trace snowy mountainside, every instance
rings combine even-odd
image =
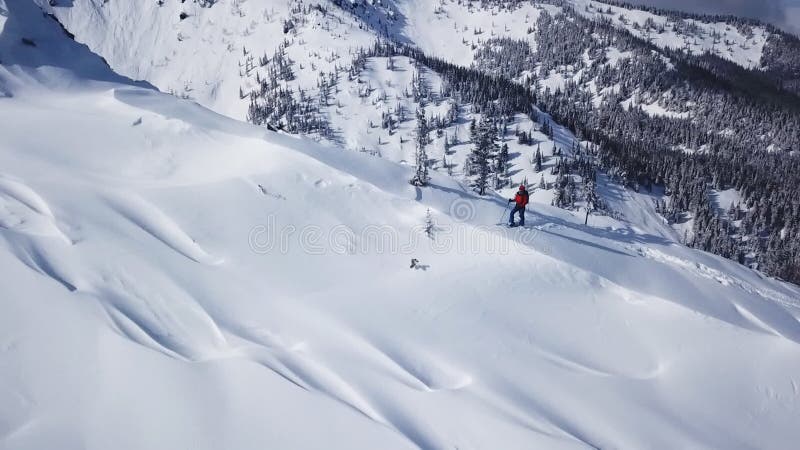
[[[78,39],[106,58],[116,71],[132,78],[147,80],[164,91],[188,97],[231,117],[246,119],[250,93],[257,92],[270,71],[279,71],[278,85],[297,98],[302,90],[308,98],[317,96],[321,83],[330,86],[339,83],[359,50],[371,47],[380,36],[411,45],[462,66],[481,63],[479,55],[502,39],[526,42],[535,53],[542,38],[539,20],[544,11],[551,18],[567,10],[562,6],[536,2],[502,3],[391,1],[377,3],[318,1],[275,2],[271,0],[223,1],[204,7],[194,2],[180,3],[93,2],[86,0],[53,6],[37,0],[45,10],[51,11]],[[765,111],[749,111],[754,107],[736,97],[742,88],[758,97],[761,84],[782,85],[793,90],[792,56],[764,56],[790,54],[790,41],[781,44],[782,35],[772,36],[767,28],[748,23],[710,22],[579,0],[568,4],[569,13],[624,29],[642,42],[616,37],[585,35],[582,27],[569,38],[584,50],[600,45],[602,54],[558,55],[544,67],[531,63],[523,73],[502,76],[536,76],[540,90],[563,91],[573,82],[590,97],[597,109],[605,102],[637,109],[653,117],[684,119],[714,115],[719,109],[705,108],[695,98],[711,96],[747,114],[757,124],[748,144],[771,149],[786,149],[796,145],[794,120],[784,130],[774,125],[787,119]],[[671,51],[686,51],[700,59],[689,63],[714,67],[710,75],[723,78],[723,83],[709,87],[695,76],[696,71],[682,63],[677,71]],[[706,51],[746,68],[770,67],[759,80],[703,60]],[[700,125],[718,134],[732,133],[741,139],[746,127],[724,115]],[[648,73],[646,83],[636,84],[638,67],[651,67],[652,74],[663,74],[658,80]],[[786,100],[774,87],[765,98],[769,102]],[[690,142],[674,142],[673,147],[702,151]],[[648,44],[663,52],[649,55]],[[366,147],[371,142],[357,142],[351,148]],[[280,68],[273,67],[279,54]],[[557,28],[561,22],[547,21]],[[450,38],[440,39],[441,32]]]
[[[480,121],[482,114],[472,111],[471,107],[457,100],[456,95],[443,93],[444,80],[435,72],[424,66],[417,67],[410,58],[402,56],[368,58],[358,77],[352,81],[341,78],[325,109],[331,128],[336,131],[329,141],[335,145],[408,165],[413,165],[416,150],[417,112],[423,113],[430,126],[430,142],[427,151],[431,169],[467,181],[466,167],[471,150],[470,131],[473,121]],[[524,114],[517,114],[505,123],[506,131],[502,134],[499,144],[505,146],[509,155],[509,167],[496,188],[510,196],[523,181],[543,203],[549,203],[553,195],[552,190],[539,188],[540,181],[552,185],[557,177],[549,172],[557,163],[561,154],[568,155],[577,142],[574,136],[558,124],[551,124],[555,131],[548,136],[540,125]],[[536,171],[534,157],[537,151],[542,155],[541,167]],[[520,143],[518,133],[525,133],[531,142]],[[422,96],[416,99],[409,93],[416,89],[423,91]]]
[[[727,447],[786,447],[796,440],[798,351],[800,330],[797,288],[767,279],[723,259],[675,245],[650,228],[607,218],[587,229],[567,211],[537,204],[528,229],[506,230],[494,226],[505,206],[501,198],[478,198],[452,178],[434,173],[430,186],[417,189],[407,183],[411,170],[382,158],[341,151],[226,119],[187,101],[142,88],[74,79],[69,91],[51,87],[47,79],[67,79],[64,70],[38,82],[4,70],[15,90],[0,110],[4,131],[0,184],[3,285],[0,346],[2,448],[311,448],[446,448]],[[379,250],[375,226],[390,225],[397,237],[397,250]],[[426,210],[432,211],[436,227],[431,240],[422,228]],[[409,270],[408,258],[417,256],[425,270]],[[619,198],[637,195],[605,183]],[[44,135],[32,128],[42,122],[52,124]],[[285,240],[270,241],[266,232],[276,230]]]
[[[267,0],[236,0],[215,2],[209,7],[197,2],[142,2],[124,1],[114,2],[78,1],[50,6],[49,2],[36,0],[44,10],[52,12],[77,38],[96,53],[104,56],[115,71],[135,79],[147,80],[163,91],[193,99],[219,112],[237,118],[245,118],[247,102],[238,97],[239,89],[249,90],[251,73],[262,56],[270,57],[285,40],[288,56],[298,64],[294,71],[301,87],[312,88],[318,74],[327,72],[337,65],[347,66],[355,50],[370,46],[376,37],[375,33],[351,15],[344,13],[327,1],[314,2]]]
[[[544,10],[553,15],[563,10],[563,6],[568,6],[583,16],[595,20],[605,20],[658,47],[679,50],[695,55],[711,53],[735,63],[745,68],[761,68],[764,48],[771,34],[766,27],[749,24],[738,25],[723,21],[713,22],[690,18],[685,19],[656,14],[630,6],[619,6],[592,0],[571,0],[564,2],[520,2],[509,8],[502,2],[485,6],[470,2],[445,1],[433,4],[419,0],[399,1],[401,12],[407,16],[407,25],[401,32],[426,51],[436,54],[446,55],[458,64],[468,65],[473,61],[471,49],[487,39],[499,37],[529,40],[535,49],[535,40],[530,39],[531,30],[535,28],[539,13]],[[461,39],[440,39],[438,34],[445,30]],[[459,40],[466,45],[454,46]]]
[[[0,14],[0,83],[9,94],[0,101],[0,449],[134,449],[503,448],[789,448],[799,439],[800,290],[719,257],[674,244],[673,230],[657,215],[650,195],[631,191],[600,174],[597,188],[621,217],[592,216],[588,228],[574,212],[554,207],[535,190],[526,228],[505,229],[506,199],[492,193],[483,197],[445,171],[433,171],[428,187],[412,187],[405,153],[380,158],[340,148],[335,140],[313,140],[243,123],[116,75],[87,46],[77,44],[29,2],[7,1]],[[327,108],[339,108],[352,142],[376,142],[378,126],[356,136],[357,130],[381,115],[380,90],[400,96],[409,109],[417,105],[396,90],[414,74],[409,60],[370,58],[360,78],[375,89],[357,109],[359,80],[343,82]],[[555,124],[554,139],[532,129],[545,154],[575,138]],[[432,117],[448,102],[433,95],[424,101]],[[425,82],[435,94],[442,78],[421,68]],[[411,121],[399,123],[395,137],[411,134]],[[520,116],[509,127],[539,126]],[[466,126],[464,113],[447,133]],[[432,152],[443,151],[443,136],[435,139]],[[511,153],[521,150],[507,133]],[[421,261],[417,269],[408,268],[411,257]]]
[[[527,41],[534,49],[537,43],[531,38],[530,31],[534,27],[541,11],[557,14],[563,9],[553,5],[534,2],[519,2],[509,9],[499,1],[497,5],[489,4],[485,6],[481,3],[452,1],[428,2],[421,0],[408,0],[399,2],[401,12],[406,17],[405,26],[398,32],[427,53],[443,57],[458,65],[469,66],[474,60],[475,51],[488,39],[502,37]],[[441,39],[442,34],[446,34],[449,38]]]
[[[761,56],[761,68],[748,70],[718,54],[678,50],[637,37],[637,33],[566,7],[560,9],[540,6],[533,15],[524,11],[531,4],[511,5],[511,18],[536,17],[526,25],[528,36],[519,40],[510,27],[494,20],[509,9],[499,2],[480,8],[465,3],[443,2],[437,5],[433,20],[409,19],[406,29],[414,30],[416,20],[421,30],[446,29],[455,34],[455,39],[416,38],[418,46],[445,59],[458,54],[463,64],[471,59],[473,68],[496,77],[517,82],[538,94],[535,104],[584,138],[603,144],[602,158],[627,179],[626,186],[649,190],[656,184],[664,195],[653,200],[661,203],[657,210],[676,228],[681,241],[728,257],[797,283],[800,278],[800,246],[793,244],[800,231],[788,217],[795,215],[796,181],[800,143],[800,97],[796,96],[800,64],[797,40],[766,25],[761,28],[770,32]],[[665,33],[688,27],[687,21],[699,21],[722,33],[721,18],[700,18],[680,13],[660,12],[661,19],[675,23],[664,28]],[[722,215],[713,204],[716,193],[733,189],[744,194],[736,214]],[[725,31],[744,33],[760,25],[745,19],[725,18]],[[785,219],[771,225],[767,216],[777,209]],[[484,25],[459,26],[465,16]],[[412,18],[415,11],[427,11],[418,4],[405,13]],[[725,155],[715,162],[704,157],[708,154]],[[763,185],[766,178],[775,184]]]
[[[475,53],[494,39],[503,38],[526,41],[536,51],[537,43],[533,33],[542,10],[554,16],[565,8],[545,3],[522,2],[515,5],[448,1],[433,3],[414,0],[378,2],[335,2],[326,0],[281,2],[270,0],[217,2],[205,7],[195,2],[138,3],[125,1],[110,3],[81,0],[66,6],[37,0],[45,10],[52,11],[67,28],[94,51],[106,57],[115,70],[132,78],[148,80],[163,90],[192,98],[222,113],[238,118],[245,117],[247,102],[241,98],[257,86],[259,60],[271,58],[279,47],[283,48],[292,68],[292,87],[313,91],[322,75],[348,67],[356,50],[370,47],[380,35],[413,45],[465,67],[475,62]],[[658,15],[645,11],[591,1],[577,0],[566,4],[584,17],[595,20],[605,20],[658,47],[679,50],[698,56],[708,52],[747,68],[762,68],[762,53],[771,33],[766,28],[750,24],[708,23],[700,20]],[[575,74],[562,71],[542,82],[553,89],[563,89],[565,82]],[[642,105],[654,114],[681,115],[654,103]],[[613,58],[616,48],[610,45],[607,58]],[[114,33],[114,39],[106,39],[107,33]],[[450,39],[439,38],[444,31]]]
[[[133,78],[147,80],[165,91],[187,96],[222,113],[243,118],[246,105],[234,97],[241,87],[246,93],[252,86],[252,72],[261,56],[270,57],[285,40],[288,57],[295,62],[294,74],[299,78],[297,85],[305,89],[313,88],[318,75],[349,64],[354,51],[368,47],[381,34],[413,44],[434,55],[445,56],[455,64],[468,65],[474,61],[474,53],[487,39],[501,37],[527,40],[536,48],[531,32],[541,11],[557,14],[561,7],[524,1],[513,9],[496,6],[485,8],[471,2],[421,2],[414,0],[378,4],[317,1],[305,3],[300,1],[286,2],[270,0],[217,2],[205,7],[195,2],[108,2],[76,1],[66,6],[37,0],[44,9],[53,13],[82,42],[107,59],[116,71]],[[767,30],[750,26],[753,35],[724,24],[709,24],[690,20],[698,29],[690,27],[697,35],[679,31],[669,19],[645,12],[583,1],[574,3],[575,10],[591,18],[605,17],[611,8],[616,26],[627,22],[632,33],[663,47],[686,49],[698,54],[718,48],[719,55],[745,67],[758,67]],[[671,29],[657,34],[652,27],[667,27]],[[440,34],[446,30],[451,39],[441,39]],[[727,40],[729,45],[718,43],[720,39]],[[112,31],[115,39],[105,38]]]
[[[412,0],[403,3],[400,9],[407,18],[400,34],[426,52],[465,66],[480,64],[480,53],[502,45],[509,40],[527,43],[534,54],[540,48],[539,19],[543,12],[552,18],[564,12],[565,20],[574,22],[573,14],[588,20],[572,31],[569,39],[582,53],[573,59],[569,48],[556,49],[564,54],[555,54],[558,63],[541,71],[542,54],[528,64],[525,72],[518,74],[499,74],[504,76],[536,73],[540,90],[563,91],[571,81],[594,96],[593,101],[598,108],[609,97],[627,108],[640,106],[644,112],[655,117],[687,118],[691,116],[706,116],[707,112],[695,110],[693,95],[677,98],[668,83],[680,88],[685,84],[700,84],[684,66],[679,73],[672,59],[675,51],[700,58],[712,55],[746,69],[763,69],[773,63],[765,59],[764,51],[768,41],[779,47],[784,36],[771,34],[767,27],[744,22],[705,22],[697,18],[661,15],[629,7],[614,6],[592,1],[552,2],[557,5],[533,2],[521,2],[510,7],[500,2],[483,7],[473,3],[449,1],[437,3],[435,8],[424,2]],[[624,79],[630,75],[618,67],[620,62],[633,66],[654,66],[654,70],[678,74],[650,85],[643,83],[625,90],[627,95],[619,100],[615,98],[620,89],[618,79],[609,84],[607,74],[587,76],[585,69],[594,66],[607,66],[610,72],[622,74],[622,83],[637,84],[635,79]],[[589,27],[592,23],[599,25],[608,23],[642,42],[590,32]],[[774,79],[778,74],[758,70],[770,83],[791,85],[792,75]],[[439,39],[436,34],[444,30],[453,35],[453,39]],[[589,52],[591,46],[600,46],[603,53]],[[714,74],[724,78],[725,71]],[[720,86],[716,90],[726,91],[727,87]],[[643,91],[639,97],[635,87]],[[550,22],[558,26],[565,22]]]
[[[770,32],[765,27],[746,24],[738,26],[725,22],[706,22],[695,19],[676,19],[642,10],[612,5],[592,0],[573,0],[574,7],[577,12],[593,19],[604,19],[661,48],[679,49],[688,53],[696,55],[710,53],[731,61],[745,68],[760,68],[764,48],[770,36]]]
[[[411,43],[412,35],[404,36],[407,27],[416,27],[416,21],[402,10],[405,5],[389,2],[385,4],[321,2],[276,2],[264,0],[245,2],[217,2],[209,7],[196,3],[168,2],[144,5],[127,2],[104,3],[87,1],[52,5],[40,3],[44,10],[50,11],[84,43],[106,57],[114,69],[135,78],[145,78],[161,89],[194,100],[237,118],[244,118],[252,93],[289,91],[291,96],[316,100],[324,92],[326,96],[314,114],[332,131],[326,135],[331,144],[376,155],[409,165],[413,160],[417,109],[424,111],[429,120],[442,119],[455,109],[454,118],[433,133],[430,157],[432,168],[466,180],[466,163],[472,146],[469,140],[469,123],[483,116],[452,95],[441,96],[442,79],[428,68],[412,68],[407,58],[396,58],[396,67],[384,69],[386,58],[373,58],[353,76],[345,76],[358,51],[369,48],[380,33]],[[509,148],[510,164],[508,174],[494,186],[511,196],[513,185],[526,181],[541,202],[551,203],[556,176],[550,171],[560,162],[557,154],[568,153],[577,141],[559,125],[553,137],[545,134],[541,125],[520,114],[508,121],[503,143]],[[497,11],[505,29],[523,32],[522,21],[534,21],[541,5],[525,5],[526,17],[506,10]],[[471,8],[462,15],[474,30],[480,31],[489,25]],[[416,75],[427,93],[422,99],[409,96]],[[379,124],[389,115],[396,121],[396,128],[383,129]],[[526,132],[532,142],[522,146],[516,141],[518,132]],[[534,170],[533,159],[538,150],[544,158],[540,170]],[[278,73],[276,86],[266,85],[271,73]],[[266,123],[286,124],[280,115]],[[106,39],[108,32],[114,32],[116,39]],[[368,101],[374,108],[364,108]]]
[[[131,81],[112,71],[102,59],[86,50],[84,46],[68,38],[65,32],[54,18],[46,16],[37,5],[29,1],[10,1],[0,0],[0,62],[6,69],[13,70],[17,67],[22,66],[39,68],[41,72],[54,68],[67,69],[78,77],[106,81],[129,82]],[[0,85],[0,90],[9,96],[13,87]],[[26,71],[26,76],[37,77],[37,72]],[[62,81],[66,86],[74,77]],[[10,83],[14,79],[8,78],[5,83]],[[143,86],[148,83],[138,83]]]

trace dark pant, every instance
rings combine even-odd
[[[514,224],[515,220],[515,215],[518,211],[519,212],[520,220],[520,226],[524,226],[525,222],[525,206],[516,205],[514,209],[512,210],[509,221],[510,224]]]

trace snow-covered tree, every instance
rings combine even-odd
[[[409,182],[416,186],[426,186],[429,180],[428,163],[427,149],[426,148],[429,142],[427,119],[423,110],[418,108],[416,116],[417,118],[417,124],[415,136],[416,145],[415,150],[415,175]]]
[[[471,168],[474,172],[473,188],[481,195],[485,195],[492,175],[492,162],[497,151],[496,132],[492,123],[484,116],[476,126],[473,135],[473,148],[470,157]]]

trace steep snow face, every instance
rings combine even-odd
[[[77,0],[52,6],[45,0],[35,0],[47,11],[51,11],[76,37],[93,51],[105,57],[115,71],[135,79],[147,80],[163,91],[192,99],[219,112],[238,119],[244,119],[248,101],[239,97],[240,88],[247,93],[255,84],[253,72],[262,57],[271,58],[279,45],[286,44],[288,57],[294,61],[299,86],[308,89],[314,87],[318,74],[330,71],[337,65],[348,66],[356,49],[370,47],[376,36],[369,26],[327,1],[311,2],[272,0],[232,0],[215,2],[211,7],[204,7],[198,2],[151,2],[129,1],[99,2],[87,0]]]
[[[86,47],[68,38],[65,31],[60,28],[55,20],[43,14],[41,9],[31,1],[14,1],[8,2],[0,1],[0,63],[7,69],[16,71],[21,66],[38,69],[38,71],[26,71],[26,77],[36,77],[55,68],[67,69],[75,75],[63,80],[63,87],[76,77],[98,80],[125,82],[130,81],[112,72],[102,59],[88,51]],[[10,94],[12,87],[6,86],[6,94]],[[5,78],[6,83],[14,82],[13,78]],[[59,82],[53,78],[49,82]],[[0,83],[0,93],[4,90]]]
[[[626,30],[658,47],[682,50],[695,55],[711,53],[747,68],[760,68],[763,51],[770,34],[764,27],[747,25],[739,28],[726,22],[717,22],[711,23],[693,19],[681,19],[677,20],[638,9],[615,6],[592,0],[571,0],[576,12],[590,18],[608,20],[615,25]]]

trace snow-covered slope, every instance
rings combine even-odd
[[[87,78],[97,80],[131,83],[129,80],[112,71],[102,59],[88,51],[86,47],[68,38],[66,33],[53,18],[43,15],[42,10],[31,1],[10,1],[0,0],[0,63],[7,69],[14,70],[21,65],[30,68],[38,68],[38,71],[25,71],[25,77],[36,77],[57,68],[69,70],[73,75],[60,81],[54,77],[49,78],[50,82],[55,82],[66,88],[74,78]],[[11,87],[0,83],[0,96],[11,94]],[[12,79],[6,78],[4,82],[9,83]],[[137,83],[142,86],[148,83]]]
[[[7,2],[0,44],[21,57],[0,67],[0,79],[11,97],[0,99],[0,389],[0,449],[439,448],[789,448],[799,439],[800,291],[720,258],[675,245],[648,198],[601,179],[601,188],[627,219],[593,218],[590,227],[568,212],[537,202],[531,209],[528,228],[509,230],[495,226],[504,217],[505,199],[476,197],[455,179],[435,173],[429,187],[417,189],[407,183],[412,170],[389,160],[345,151],[233,121],[189,102],[114,77],[101,61],[79,45],[19,47],[26,27],[10,28],[22,15],[21,2]],[[80,74],[53,63],[56,54],[96,68]],[[55,24],[42,21],[40,43]],[[426,234],[425,217],[429,209],[435,225]],[[412,257],[420,260],[420,269],[408,269]],[[41,63],[26,64],[36,51]]]
[[[462,2],[452,1],[430,2],[423,0],[399,0],[401,12],[407,17],[405,25],[399,32],[426,52],[443,57],[456,64],[468,66],[473,62],[475,50],[488,39],[502,37],[526,40],[535,47],[535,42],[530,35],[530,29],[535,28],[539,13],[544,10],[554,15],[560,11],[561,7],[533,2],[521,2],[512,9],[496,6],[484,7],[478,2]],[[448,38],[442,40],[442,34],[446,34]]]
[[[577,13],[597,20],[608,20],[616,26],[622,28],[660,48],[679,49],[691,54],[697,55],[711,53],[746,68],[760,68],[763,50],[771,33],[763,26],[742,25],[738,27],[726,22],[705,22],[700,20],[672,18],[633,8],[626,8],[592,0],[571,0]]]
[[[53,5],[37,0],[43,9],[50,11],[83,43],[106,58],[113,69],[135,79],[146,79],[163,91],[190,98],[221,113],[244,120],[251,91],[258,91],[258,80],[267,79],[279,47],[293,70],[291,80],[280,80],[280,85],[315,99],[319,94],[321,81],[332,77],[334,89],[321,113],[333,128],[332,144],[408,164],[414,157],[415,111],[421,107],[429,118],[445,116],[454,102],[452,98],[438,98],[423,104],[405,96],[416,72],[407,58],[395,58],[393,70],[387,69],[386,58],[372,58],[354,80],[345,75],[357,51],[371,47],[383,26],[398,41],[417,43],[424,49],[468,65],[472,60],[472,43],[435,39],[435,34],[442,31],[444,6],[437,10],[418,2],[389,2],[373,5],[357,2],[340,6],[328,1],[304,2],[277,2],[272,0],[222,1],[205,8],[194,2],[137,3],[128,1],[112,2],[78,1]],[[537,147],[548,158],[558,149],[568,150],[573,144],[571,137],[548,138],[528,119],[519,115],[509,126],[507,141],[512,158],[512,182],[538,183],[542,175],[531,170],[531,159]],[[528,4],[519,11],[499,10],[491,21],[479,10],[453,3],[448,5],[457,33],[480,31],[478,38],[507,32],[516,37],[527,36],[527,27],[535,23],[541,7],[553,12],[559,8]],[[468,151],[469,121],[481,118],[460,104],[458,120],[435,138],[430,153],[436,169],[461,178]],[[434,98],[439,94],[442,79],[428,69],[419,73]],[[405,120],[398,120],[397,130],[380,129],[382,113],[398,116],[397,107],[403,108]],[[518,146],[513,131],[532,131],[537,146]],[[452,139],[457,143],[445,151],[445,140]],[[542,198],[552,199],[552,192],[542,192]],[[556,162],[555,157],[545,164],[546,170]],[[262,58],[270,62],[262,66]]]
[[[379,36],[388,35],[391,39],[416,46],[427,53],[467,67],[475,62],[476,54],[494,40],[504,38],[527,41],[535,52],[537,20],[543,11],[553,16],[563,10],[559,6],[525,1],[512,7],[450,0],[435,2],[412,0],[391,0],[382,2],[286,1],[267,0],[200,2],[106,2],[83,0],[56,3],[34,0],[53,15],[92,50],[106,58],[115,71],[131,78],[146,80],[163,91],[190,98],[218,112],[240,120],[246,118],[250,92],[257,92],[260,80],[267,79],[276,53],[283,54],[292,76],[280,78],[279,86],[315,99],[322,81],[340,83],[358,51],[372,46]],[[747,68],[761,68],[764,47],[770,35],[765,27],[724,22],[710,23],[585,0],[568,2],[576,13],[595,20],[606,20],[661,48],[679,49],[697,55],[709,52]],[[534,65],[527,70],[540,76],[540,89],[562,90],[569,81],[592,93],[597,106],[620,89],[603,85],[600,90],[592,87],[599,80],[587,78],[574,62],[543,74]],[[670,100],[670,91],[640,99],[635,91],[621,101],[625,107],[638,106],[652,116],[689,118],[694,105]],[[343,111],[329,109],[321,113],[332,123],[334,134],[346,135],[345,147],[378,153],[374,139],[343,125],[336,115]],[[610,43],[602,55],[585,55],[583,65],[616,64],[633,56]],[[359,109],[360,103],[337,99],[347,109]],[[668,58],[662,56],[668,68],[673,67]],[[361,124],[368,122],[364,116],[356,119]],[[354,117],[345,111],[343,117]]]
[[[328,72],[338,65],[347,67],[356,49],[370,46],[377,35],[359,20],[325,0],[311,2],[275,0],[229,0],[213,2],[213,6],[203,7],[200,2],[167,1],[163,2],[116,1],[110,2],[84,0],[57,2],[54,6],[44,0],[35,0],[44,10],[52,12],[76,37],[93,51],[105,57],[114,70],[133,79],[148,80],[161,90],[192,99],[221,113],[244,120],[248,102],[238,97],[240,87],[247,93],[253,86],[254,70],[262,56],[271,57],[280,45],[285,43],[288,56],[298,64],[295,70],[299,85],[305,88],[313,87],[319,73]]]
[[[475,46],[488,39],[500,37],[529,40],[535,48],[535,41],[530,39],[530,32],[536,28],[536,20],[542,10],[554,15],[563,9],[557,6],[535,2],[521,2],[510,9],[499,5],[482,7],[480,3],[453,1],[429,2],[421,0],[407,0],[397,2],[406,19],[401,33],[424,50],[433,54],[445,55],[457,64],[468,65],[472,62]],[[565,3],[575,9],[577,13],[594,20],[607,20],[658,47],[682,50],[692,54],[712,53],[747,68],[760,68],[763,50],[770,34],[765,27],[748,25],[736,26],[727,22],[706,22],[696,19],[681,19],[652,13],[630,7],[615,6],[592,0],[571,0]],[[451,39],[441,39],[441,33],[446,30]]]
[[[501,201],[476,199],[453,181],[437,176],[432,187],[417,192],[405,182],[408,170],[376,158],[322,149],[310,142],[272,135],[225,120],[186,102],[139,89],[90,84],[79,92],[23,91],[3,106],[1,123],[55,123],[44,137],[25,125],[6,129],[2,162],[3,310],[2,340],[4,448],[176,448],[262,447],[301,448],[434,448],[625,447],[785,447],[796,439],[798,349],[797,290],[766,280],[729,262],[680,247],[632,226],[584,228],[560,210],[537,204],[530,229],[507,233],[493,226],[503,209]],[[429,207],[440,229],[431,241],[420,227]],[[412,255],[429,269],[408,270]],[[389,239],[379,251],[377,238]]]
[[[114,70],[131,78],[147,80],[162,90],[191,98],[221,113],[244,119],[247,103],[237,96],[241,87],[246,94],[253,86],[259,59],[263,56],[269,58],[282,43],[294,64],[298,87],[312,90],[319,75],[350,65],[354,51],[369,47],[381,34],[417,46],[423,50],[461,65],[472,64],[475,51],[487,40],[499,37],[528,40],[535,49],[531,33],[542,10],[556,15],[562,7],[534,2],[523,2],[511,8],[450,0],[435,2],[416,0],[390,0],[382,2],[342,2],[327,0],[298,1],[256,0],[222,0],[203,6],[204,2],[135,2],[126,0],[111,2],[80,0],[50,3],[44,0],[34,0],[44,9],[52,13],[82,42],[107,59]],[[770,33],[765,27],[677,18],[590,0],[572,0],[568,3],[579,15],[598,20],[606,20],[661,48],[680,49],[697,55],[709,52],[747,68],[760,68],[764,48]]]
[[[359,49],[369,48],[379,36],[388,34],[392,39],[414,45],[434,55],[443,56],[457,64],[470,65],[477,45],[491,37],[526,38],[542,9],[556,14],[561,8],[529,2],[521,4],[518,9],[497,8],[485,9],[474,2],[399,0],[378,2],[318,0],[304,1],[260,0],[221,0],[205,7],[198,2],[139,2],[127,0],[111,2],[80,0],[52,4],[45,0],[33,0],[45,10],[55,15],[78,40],[106,59],[115,71],[135,79],[147,80],[163,91],[191,98],[221,113],[237,118],[244,118],[248,101],[238,97],[240,87],[246,93],[255,86],[255,73],[260,71],[259,60],[263,55],[270,59],[280,45],[284,45],[297,77],[291,85],[313,90],[319,75],[348,66]],[[449,39],[441,39],[442,33],[446,33]]]

